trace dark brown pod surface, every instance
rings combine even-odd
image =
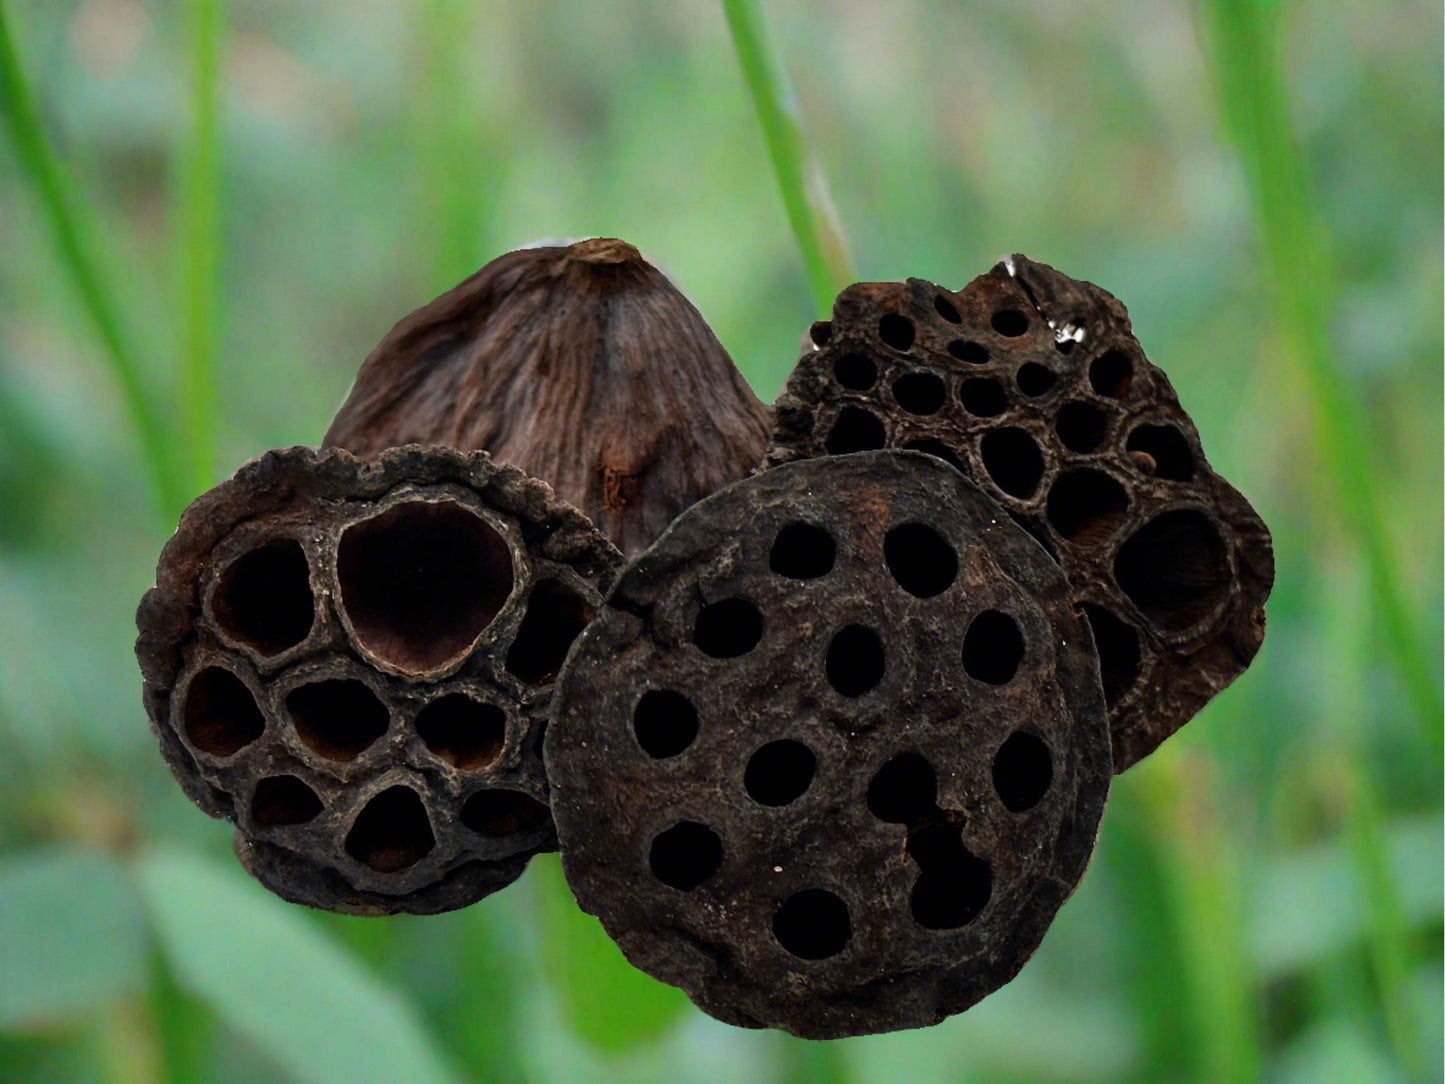
[[[1016,254],[955,293],[924,280],[854,284],[838,295],[831,322],[816,324],[776,409],[776,428],[769,463],[877,448],[914,448],[944,458],[977,482],[1061,562],[1095,634],[1110,717],[1115,768],[1121,772],[1154,750],[1249,666],[1264,636],[1264,606],[1274,578],[1272,543],[1266,527],[1242,495],[1209,467],[1199,437],[1164,373],[1144,356],[1123,305],[1109,293]]]
[[[516,879],[533,853],[556,848],[540,745],[554,677],[572,640],[595,612],[621,564],[621,556],[578,512],[558,499],[546,484],[480,454],[409,447],[365,461],[341,451],[294,448],[266,453],[190,505],[159,559],[156,585],[143,598],[137,616],[145,704],[162,753],[188,795],[207,812],[237,824],[237,855],[278,896],[311,906],[355,913],[435,913],[468,905]]]
[[[544,745],[564,870],[582,908],[596,915],[636,967],[683,988],[704,1011],[735,1025],[777,1027],[815,1039],[927,1026],[965,1009],[1016,975],[1087,867],[1111,779],[1107,721],[1090,638],[1059,567],[970,482],[934,458],[913,453],[872,453],[789,464],[729,487],[684,513],[647,553],[631,565],[568,659]]]
[[[368,456],[395,445],[411,443],[483,450],[550,483],[561,497],[580,508],[627,555],[644,550],[686,506],[755,469],[768,447],[770,417],[694,305],[629,243],[601,237],[564,247],[525,248],[495,259],[452,290],[399,321],[367,359],[323,443]]]

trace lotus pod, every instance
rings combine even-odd
[[[596,915],[636,967],[684,989],[703,1010],[733,1025],[779,1027],[808,1038],[831,1038],[933,1024],[972,1005],[1018,973],[1087,867],[1112,777],[1107,720],[1091,637],[1060,568],[978,488],[934,457],[882,451],[787,464],[726,488],[687,511],[625,573],[568,657],[544,746],[565,874],[582,908]]]
[[[268,452],[192,503],[160,557],[156,585],[143,597],[137,617],[146,708],[163,754],[185,791],[204,811],[237,824],[237,854],[258,880],[287,900],[350,913],[435,913],[468,905],[516,879],[533,853],[556,848],[540,747],[553,680],[571,641],[594,613],[621,565],[621,554],[544,483],[478,453],[407,447],[364,461],[344,451],[297,448]]]
[[[323,443],[366,456],[407,442],[485,451],[547,481],[629,555],[642,551],[685,507],[757,467],[767,448],[771,419],[698,311],[672,283],[626,242],[600,237],[564,247],[537,247],[510,252],[492,261],[458,286],[398,322],[365,361],[349,396],[333,421]]]
[[[838,296],[830,322],[815,324],[780,400],[769,463],[878,448],[911,448],[942,457],[980,485],[1060,562],[1095,635],[1110,714],[1115,769],[1121,772],[1151,752],[1245,670],[1263,642],[1265,602],[1273,582],[1273,552],[1269,531],[1242,495],[1212,469],[1166,375],[1143,355],[1123,305],[1106,291],[1015,254],[956,293],[921,279],[851,285]]]

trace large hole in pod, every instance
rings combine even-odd
[[[655,877],[664,884],[683,892],[691,891],[709,880],[721,866],[723,855],[722,844],[716,833],[706,826],[694,821],[684,820],[663,831],[653,840],[649,854],[649,865]]]
[[[826,959],[841,952],[851,938],[851,921],[846,903],[835,894],[823,889],[808,889],[797,893],[784,902],[774,914],[773,929],[778,943],[791,954],[802,959],[813,960]]]
[[[309,749],[330,760],[343,762],[355,759],[387,731],[390,722],[388,709],[366,683],[355,679],[329,679],[299,686],[287,694],[285,703],[298,736]]]
[[[557,579],[544,579],[534,586],[528,599],[526,612],[506,659],[506,669],[528,685],[539,686],[550,683],[558,674],[572,644],[595,616],[595,610],[582,596]]]
[[[186,736],[195,748],[217,757],[230,757],[259,738],[265,730],[265,719],[251,692],[244,682],[229,670],[213,666],[201,670],[190,681],[182,714]]]
[[[511,555],[503,537],[480,517],[455,502],[408,501],[346,528],[338,547],[337,571],[342,603],[361,645],[386,664],[405,673],[421,673],[443,668],[464,656],[503,607],[514,585]]]
[[[1015,730],[1005,741],[996,753],[992,768],[992,777],[996,792],[1007,809],[1016,813],[1033,808],[1047,792],[1053,778],[1052,758],[1048,747],[1040,737],[1022,730]]]
[[[223,572],[212,596],[212,610],[221,629],[229,638],[267,656],[276,655],[302,642],[310,632],[315,614],[307,557],[299,543],[290,538],[266,543],[237,558]]]
[[[506,713],[496,705],[476,700],[463,693],[452,693],[428,702],[417,715],[415,725],[418,734],[431,752],[459,769],[472,770],[488,767],[499,758],[505,745]]]
[[[1098,545],[1107,540],[1123,523],[1129,507],[1129,497],[1123,486],[1108,474],[1093,469],[1080,469],[1063,473],[1050,487],[1046,507],[1048,520],[1060,536],[1080,546]]]
[[[1229,590],[1230,576],[1226,546],[1216,527],[1201,511],[1188,509],[1165,512],[1155,517],[1128,538],[1120,548],[1114,563],[1115,579],[1124,592],[1154,624],[1167,631],[1186,630],[1210,614]]]
[[[345,850],[357,861],[381,873],[399,873],[421,861],[435,847],[435,837],[423,803],[417,794],[407,786],[393,786],[374,796],[358,815],[346,837]]]

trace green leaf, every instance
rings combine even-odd
[[[1273,859],[1259,886],[1250,911],[1250,931],[1256,972],[1267,980],[1322,962],[1366,936],[1366,901],[1355,865],[1344,842],[1332,842]],[[1442,890],[1441,843],[1445,830],[1438,816],[1398,819],[1384,826],[1386,854],[1382,856],[1399,894],[1404,920],[1419,928],[1439,919]]]
[[[565,1016],[572,1030],[589,1044],[608,1053],[619,1053],[639,1047],[665,1032],[686,1010],[689,1003],[682,992],[655,980],[632,967],[595,918],[581,911],[567,886],[556,858],[542,855],[532,863],[534,881],[541,898],[541,915],[548,973],[563,1002]]]
[[[449,1082],[455,1079],[411,1006],[362,968],[296,910],[236,873],[223,870],[210,861],[177,850],[156,848],[136,863],[142,891],[163,949],[180,983],[210,1005],[223,1020],[263,1048],[276,1062],[300,1080],[336,1084]]]
[[[145,924],[133,889],[119,863],[105,853],[55,849],[8,857],[0,862],[0,1029],[47,1024],[88,1011],[107,1000],[144,989],[146,940]]]

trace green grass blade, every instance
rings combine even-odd
[[[1291,122],[1280,54],[1280,6],[1273,0],[1204,0],[1202,8],[1225,126],[1240,155],[1251,191],[1262,242],[1275,284],[1284,330],[1291,339],[1313,403],[1318,447],[1346,524],[1357,538],[1371,573],[1372,603],[1391,664],[1395,667],[1429,749],[1438,757],[1445,739],[1437,658],[1429,651],[1417,619],[1404,602],[1401,578],[1379,497],[1380,481],[1375,452],[1331,345],[1329,330],[1335,295],[1335,282],[1305,160]]]
[[[797,243],[817,309],[825,318],[831,311],[835,294],[855,279],[843,238],[823,197],[817,173],[810,171],[801,129],[794,106],[786,94],[780,66],[768,43],[762,13],[756,0],[722,0],[734,46],[755,107],[788,218]]]
[[[213,484],[217,414],[215,372],[219,338],[218,269],[221,249],[218,114],[220,56],[224,24],[220,0],[198,0],[189,7],[191,60],[191,125],[180,154],[178,203],[181,306],[185,323],[179,386],[188,479],[193,490],[205,490]]]
[[[96,256],[96,241],[76,199],[70,192],[58,159],[42,127],[34,99],[19,64],[8,3],[0,0],[0,114],[24,175],[35,190],[63,267],[101,341],[141,444],[155,498],[165,519],[174,520],[186,503],[187,490],[181,479],[175,439],[171,436],[147,390],[134,353],[125,334],[111,290],[103,283]]]
[[[1164,894],[1177,942],[1187,1020],[1193,1033],[1192,1078],[1204,1084],[1245,1084],[1258,1080],[1263,1061],[1256,989],[1246,950],[1242,902],[1239,897],[1237,872],[1224,826],[1218,821],[1219,797],[1205,759],[1170,747],[1153,756],[1148,772],[1136,779],[1131,775],[1120,780],[1140,801],[1160,859]]]

